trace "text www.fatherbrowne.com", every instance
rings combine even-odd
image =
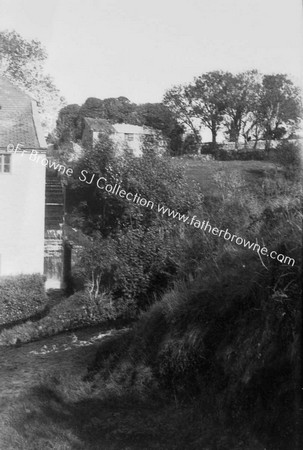
[[[167,207],[163,205],[158,204],[158,213],[178,220],[183,223],[208,232],[216,236],[223,236],[226,241],[230,241],[249,249],[257,252],[262,262],[261,255],[274,259],[282,263],[294,266],[296,260],[282,254],[279,254],[275,251],[269,251],[264,245],[261,249],[260,244],[249,241],[229,232],[228,229],[222,230],[211,226],[208,220],[200,222],[194,214],[191,218]],[[82,170],[78,180],[87,184],[95,183],[98,188],[105,191],[110,194],[118,196],[132,202],[150,209],[154,209],[155,203],[142,197],[138,194],[134,194],[121,189],[120,183],[116,183],[113,187],[104,177],[98,177],[94,174],[87,180],[88,171]],[[73,173],[73,169],[58,163],[49,161],[49,159],[40,155],[33,149],[29,156],[30,160],[36,163],[42,158],[40,162],[44,166],[48,166],[70,177]],[[22,144],[18,144],[16,148],[12,145],[7,151],[14,152],[21,151],[19,147]],[[24,150],[22,150],[23,157]]]
[[[261,247],[258,243],[250,241],[229,232],[228,228],[224,230],[216,228],[211,226],[208,220],[207,221],[203,220],[202,222],[194,215],[190,217],[180,213],[165,206],[158,204],[158,212],[162,214],[163,216],[166,215],[186,224],[193,226],[198,229],[208,232],[216,236],[222,236],[226,241],[235,242],[236,244],[257,252],[260,255],[266,256],[285,264],[292,265],[292,267],[295,263],[295,259],[289,257],[282,254],[279,254],[275,251],[269,251],[265,246]]]

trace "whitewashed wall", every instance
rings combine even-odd
[[[40,163],[35,163],[29,159],[29,153],[16,153],[11,155],[11,173],[0,173],[0,259],[1,257],[0,275],[13,275],[21,273],[27,274],[36,273],[43,273],[44,253],[44,222],[45,200],[45,167]]]

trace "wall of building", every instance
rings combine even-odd
[[[136,134],[134,134],[134,138],[131,142],[125,139],[125,134],[123,133],[114,133],[112,134],[111,135],[112,140],[116,145],[117,155],[122,154],[124,149],[127,147],[131,150],[132,150],[135,156],[142,156],[142,148],[141,150],[142,142],[142,135]],[[93,134],[93,141],[95,145],[98,142],[100,133],[94,131]]]
[[[16,153],[11,155],[11,173],[0,173],[0,209],[1,213],[0,222],[0,255],[1,260],[0,275],[19,274],[43,273],[44,255],[44,232],[45,190],[45,168],[40,162],[36,163],[29,159],[29,153]]]
[[[117,144],[118,148],[124,149],[123,148],[127,147],[132,150],[133,154],[138,157],[143,155],[142,154],[142,141],[143,135],[133,133],[133,140],[127,140],[124,133],[115,133],[111,136],[115,144]]]
[[[163,154],[167,148],[167,144],[161,132],[146,127],[121,123],[123,124],[115,124],[111,125],[111,138],[115,145],[117,155],[123,154],[123,151],[127,148],[131,150],[136,157],[142,156],[142,146],[147,136],[153,137],[157,143],[157,147],[159,151],[159,154]],[[91,144],[96,145],[100,137],[100,131],[92,130],[90,129],[88,124],[86,124],[82,135],[82,141],[83,145]]]

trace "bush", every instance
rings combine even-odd
[[[188,134],[185,138],[183,145],[183,154],[199,154],[200,144],[198,144],[196,139],[194,135],[192,134]]]
[[[87,291],[79,291],[73,295],[64,299],[53,307],[46,316],[35,322],[31,321],[3,330],[0,334],[0,345],[11,345],[19,342],[24,343],[36,340],[57,334],[61,332],[80,328],[102,324],[121,318],[125,318],[129,313],[129,308],[126,302],[112,301],[110,294],[100,293],[96,298],[92,299]]]
[[[44,309],[47,301],[44,285],[44,277],[39,274],[34,274],[32,275],[24,275],[1,277],[0,280],[0,325],[28,318]]]
[[[289,142],[285,142],[278,145],[276,149],[272,151],[271,156],[272,161],[283,166],[285,170],[286,177],[291,179],[295,178],[299,178],[299,177],[302,172],[302,150],[300,146],[296,143]]]
[[[226,197],[219,206],[217,211],[212,211],[211,223],[231,229],[237,234],[269,243],[276,251],[296,260],[295,266],[289,266],[274,260],[260,260],[258,254],[226,243],[222,240],[216,241],[197,230],[189,229],[191,239],[179,254],[177,278],[187,278],[188,282],[175,282],[173,288],[143,314],[133,329],[127,349],[112,349],[111,358],[104,359],[101,351],[96,357],[96,368],[102,375],[106,372],[117,380],[124,367],[128,366],[128,373],[136,373],[136,368],[146,365],[144,372],[152,374],[155,383],[176,398],[187,399],[191,396],[199,397],[203,406],[211,398],[211,402],[228,424],[249,425],[269,448],[282,450],[290,440],[293,430],[294,365],[298,354],[298,329],[300,305],[300,273],[301,251],[297,244],[301,234],[301,219],[298,183],[288,186],[283,195],[278,190],[274,197],[262,196],[256,200],[251,192],[238,191],[242,181],[233,174],[230,180],[221,179]],[[208,218],[205,210],[204,219]]]
[[[284,449],[293,432],[292,419],[292,407],[286,405],[293,405],[293,363],[297,350],[295,324],[298,319],[300,271],[281,266],[277,268],[274,262],[266,269],[252,263],[246,268],[241,266],[241,261],[235,258],[230,261],[231,270],[224,272],[220,270],[216,279],[199,278],[188,284],[179,283],[147,312],[143,314],[133,329],[127,344],[123,338],[105,353],[102,347],[97,355],[94,368],[100,375],[100,380],[115,380],[122,391],[130,385],[135,389],[136,372],[142,367],[150,375],[149,384],[165,388],[166,393],[184,400],[190,396],[199,397],[202,405],[210,400],[218,409],[218,419],[223,416],[225,423],[251,426],[265,444],[274,444],[267,448]],[[127,371],[121,380],[121,374],[126,367]]]
[[[222,161],[237,160],[241,161],[256,160],[262,161],[268,159],[268,152],[264,150],[258,150],[258,149],[246,151],[244,150],[226,150],[222,148],[218,147],[217,149],[213,151],[213,154],[216,160]]]

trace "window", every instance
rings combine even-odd
[[[134,134],[132,133],[125,133],[125,140],[128,141],[134,141]]]
[[[7,154],[0,154],[0,173],[10,173],[11,167],[11,155]]]
[[[144,134],[144,140],[148,143],[154,143],[154,136],[151,134]]]

